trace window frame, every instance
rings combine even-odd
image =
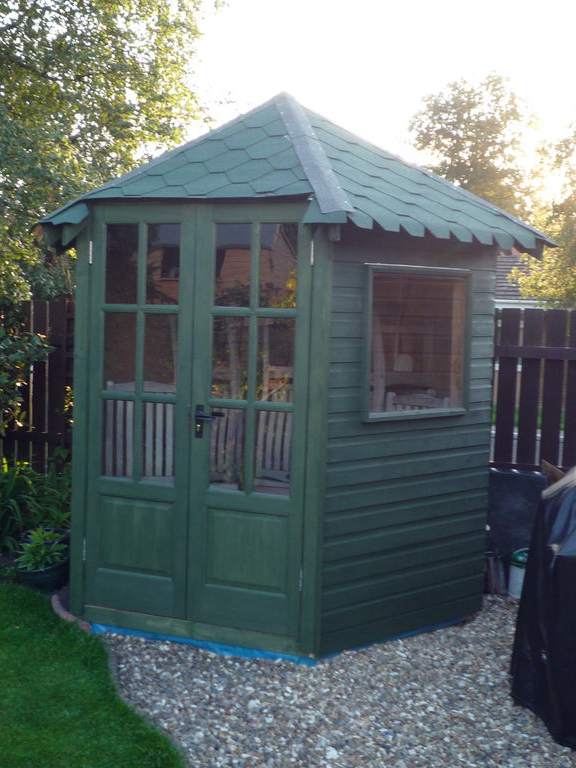
[[[469,409],[472,309],[471,270],[458,268],[369,262],[365,262],[365,300],[362,366],[362,422],[375,422],[458,416],[467,414]],[[372,356],[373,291],[374,277],[377,273],[398,273],[410,276],[421,276],[431,278],[447,278],[451,277],[464,279],[466,300],[465,317],[462,394],[462,406],[443,408],[432,408],[419,411],[371,411],[370,407],[371,393],[370,389]]]

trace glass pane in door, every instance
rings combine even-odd
[[[294,354],[295,319],[258,318],[258,346],[256,396],[257,400],[281,402],[291,402],[293,398]]]
[[[244,400],[247,396],[248,364],[249,318],[244,317],[220,317],[213,320],[213,359],[211,396],[215,398],[237,399]]]
[[[175,314],[145,314],[144,354],[143,387],[144,392],[172,393],[176,391],[176,363],[178,319]]]
[[[137,300],[137,271],[138,249],[138,224],[107,224],[106,256],[105,295],[105,303],[135,304]]]
[[[104,352],[103,383],[105,390],[134,392],[135,386],[136,313],[106,312],[104,323]]]
[[[216,224],[215,281],[215,294],[214,305],[219,306],[228,306],[245,307],[250,305],[250,269],[251,247],[251,224],[227,224]]]
[[[258,410],[256,414],[255,447],[254,492],[288,495],[290,490],[292,426],[292,413],[284,411],[276,411]]]
[[[298,225],[294,223],[288,224],[261,224],[260,253],[260,291],[259,306],[264,307],[273,307],[290,308],[296,306],[297,238]]]
[[[231,490],[241,490],[243,486],[244,456],[244,441],[246,421],[245,416],[245,411],[238,409],[225,409],[219,409],[224,415],[214,420],[210,425],[210,484]]]
[[[150,224],[148,228],[147,261],[146,304],[178,304],[180,260],[180,224]]]

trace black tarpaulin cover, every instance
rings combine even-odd
[[[530,708],[545,722],[553,738],[561,744],[576,749],[576,486],[566,483],[567,477],[544,493],[534,526],[522,595],[519,608],[511,667],[512,681],[512,696],[517,703]]]

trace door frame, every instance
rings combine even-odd
[[[294,651],[316,656],[319,635],[321,511],[323,504],[326,406],[323,398],[327,385],[327,369],[319,370],[326,353],[329,323],[329,286],[323,280],[329,274],[327,241],[322,235],[322,227],[315,228],[299,223],[298,256],[308,265],[300,274],[299,317],[302,326],[296,361],[306,372],[301,378],[300,408],[294,430],[300,430],[305,444],[305,454],[301,474],[302,494],[298,512],[297,571],[303,568],[295,619],[296,633],[289,641],[249,632],[242,633],[246,644],[282,651]],[[74,433],[74,477],[72,543],[73,555],[71,604],[77,616],[85,614],[85,572],[84,551],[86,532],[86,503],[89,493],[86,463],[91,425],[100,400],[90,385],[97,345],[90,331],[96,305],[93,301],[94,284],[93,245],[95,258],[104,258],[104,243],[94,224],[107,209],[119,223],[127,220],[128,209],[140,218],[156,218],[153,212],[183,210],[182,259],[189,253],[195,262],[194,270],[182,269],[180,295],[191,295],[196,281],[202,278],[198,273],[201,261],[195,256],[202,243],[198,220],[208,220],[218,210],[218,217],[228,216],[239,221],[254,220],[276,222],[282,219],[301,222],[307,203],[250,202],[241,204],[166,201],[161,203],[124,201],[120,203],[100,203],[91,207],[90,225],[77,238],[79,256],[76,301],[82,308],[76,317],[75,394],[77,412]],[[238,642],[241,632],[237,630],[219,631],[216,639],[212,628],[186,619],[146,616],[126,611],[108,611],[103,608],[101,621],[110,613],[110,624],[115,616],[127,627],[142,628],[141,617],[150,631],[166,632],[168,626],[173,633],[222,642]],[[193,336],[192,302],[179,303],[179,377],[189,378],[180,366],[187,363],[180,346]],[[188,422],[193,388],[188,387],[189,396],[180,396],[181,416]],[[186,478],[186,497],[189,503],[192,483]],[[314,242],[319,269],[312,269]],[[314,450],[309,450],[308,437],[314,433]],[[190,327],[189,334],[181,331]]]

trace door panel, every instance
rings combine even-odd
[[[182,206],[137,205],[97,206],[95,217],[92,299],[89,474],[85,577],[85,601],[88,605],[175,617],[185,616],[188,471],[189,435],[185,425],[190,388],[190,366],[186,364],[185,347],[189,359],[192,313],[188,302],[185,309],[177,296],[192,293],[193,270],[180,270],[182,255],[192,264],[194,223],[189,209]]]
[[[204,290],[196,294],[195,311],[196,346],[193,364],[194,400],[216,415],[191,444],[190,557],[188,616],[201,623],[298,639],[299,623],[305,406],[306,401],[309,263],[307,248],[295,209],[251,206],[240,212],[237,206],[205,207],[198,221],[197,282],[202,275]]]

